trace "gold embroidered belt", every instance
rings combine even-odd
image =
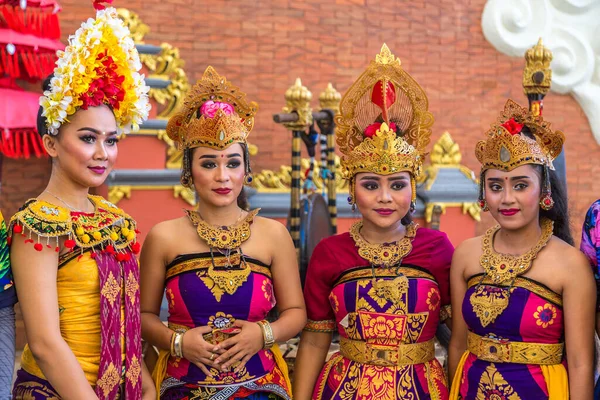
[[[383,345],[364,342],[366,341],[348,339],[342,337],[340,340],[340,353],[345,357],[353,361],[363,364],[386,366],[411,365],[424,363],[433,360],[435,356],[434,339],[425,342],[412,344],[399,344],[393,347],[387,345]]]
[[[513,341],[506,341],[493,338],[483,337],[469,331],[467,340],[468,350],[482,360],[491,362],[502,363],[513,363],[543,365],[552,365],[561,363],[563,358],[564,343],[550,344],[533,343]]]

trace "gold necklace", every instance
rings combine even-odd
[[[398,241],[389,243],[377,244],[372,244],[366,241],[360,233],[363,224],[361,220],[352,225],[349,233],[354,241],[360,256],[371,263],[372,265],[388,267],[398,264],[412,249],[412,240],[415,236],[418,225],[413,222],[406,227],[406,232],[404,237]]]
[[[206,242],[210,249],[212,262],[208,269],[207,274],[217,287],[231,296],[246,282],[251,270],[244,260],[240,248],[243,243],[250,238],[250,227],[253,222],[254,218],[261,209],[256,209],[251,211],[242,219],[230,226],[224,226],[220,227],[211,225],[204,221],[198,213],[185,210],[186,214],[195,227],[200,238]],[[227,261],[225,267],[216,267],[213,254],[213,248],[217,248],[221,252],[224,248]],[[237,249],[236,254],[240,255],[240,262],[239,266],[235,267],[231,264],[229,257],[232,249]]]
[[[409,224],[406,228],[406,232],[404,237],[398,241],[390,243],[376,244],[372,244],[366,241],[359,232],[364,224],[360,221],[352,225],[350,230],[350,234],[358,248],[359,255],[364,259],[370,262],[372,271],[372,286],[377,296],[381,298],[389,301],[397,307],[399,307],[401,312],[406,312],[406,296],[409,284],[408,279],[405,275],[397,273],[403,258],[411,252],[412,248],[412,241],[415,237],[418,225],[414,223]],[[397,277],[392,280],[382,279],[376,280],[375,265],[387,268],[397,265],[396,272]]]
[[[470,297],[470,302],[483,327],[485,327],[497,319],[504,311],[508,307],[511,289],[516,277],[525,273],[531,268],[533,261],[550,240],[553,234],[554,221],[544,218],[541,222],[542,233],[536,245],[523,255],[517,256],[497,253],[494,249],[493,243],[495,235],[501,227],[497,226],[489,229],[484,236],[482,242],[482,248],[483,252],[480,258],[480,263],[485,272],[476,289]],[[508,288],[492,287],[481,285],[486,278],[496,285],[507,284]]]
[[[520,256],[516,256],[497,253],[494,249],[493,243],[495,235],[500,228],[499,225],[488,230],[483,238],[482,245],[483,253],[480,259],[480,263],[489,279],[496,284],[512,281],[519,275],[523,274],[530,269],[533,261],[541,250],[546,246],[553,234],[553,221],[545,218],[541,221],[542,234],[536,245],[526,253]]]
[[[250,238],[250,226],[253,222],[254,218],[261,209],[256,209],[249,212],[246,217],[230,226],[215,226],[208,223],[196,212],[186,210],[186,213],[191,222],[196,228],[198,236],[205,241],[209,247],[220,249],[234,249],[240,247],[244,242]]]

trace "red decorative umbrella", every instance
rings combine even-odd
[[[56,51],[64,49],[64,45],[59,40],[60,34],[58,14],[60,7],[55,0],[0,0],[0,154],[13,158],[28,158],[32,156],[40,157],[45,154],[40,137],[37,132],[36,122],[40,93],[27,92],[16,84],[16,79],[38,82],[46,77],[53,71],[56,60]]]
[[[60,32],[57,12],[61,9],[54,0],[29,0],[25,1],[5,0],[0,0],[0,76],[5,74],[15,79],[23,79],[32,82],[43,79],[52,72],[56,58],[56,50],[64,49],[64,45],[58,41]]]
[[[33,155],[39,157],[45,154],[41,139],[36,129],[36,124],[37,112],[39,108],[39,93],[28,92],[16,86],[5,88],[0,87],[0,153],[12,158],[28,158]]]

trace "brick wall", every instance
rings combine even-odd
[[[246,92],[249,98],[260,103],[260,109],[251,139],[260,149],[253,162],[255,169],[274,168],[290,162],[290,134],[272,122],[271,116],[284,106],[283,94],[298,76],[312,92],[315,100],[330,81],[342,94],[379,50],[384,41],[401,60],[404,67],[426,90],[436,122],[434,126],[434,141],[447,129],[460,144],[464,163],[474,170],[479,170],[473,148],[509,96],[526,105],[521,85],[524,59],[508,57],[497,52],[482,36],[481,15],[486,0],[391,1],[351,0],[267,0],[251,2],[231,0],[115,0],[114,5],[135,11],[151,29],[145,40],[153,44],[168,42],[180,48],[190,80],[198,79],[209,63]],[[600,195],[600,182],[594,178],[600,173],[600,146],[594,141],[586,118],[573,98],[550,93],[545,103],[545,114],[555,127],[565,131],[568,138],[566,149],[569,188],[574,226],[578,233],[586,207]],[[74,32],[82,20],[94,14],[89,0],[62,0],[61,20],[63,35]],[[36,162],[23,169],[38,177],[45,166]],[[6,168],[3,180],[12,178]]]

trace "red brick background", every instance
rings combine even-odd
[[[265,0],[252,2],[229,0],[115,0],[114,5],[135,11],[151,29],[145,41],[152,44],[167,42],[180,48],[190,82],[198,79],[208,64],[246,91],[249,99],[259,101],[260,109],[251,141],[259,147],[259,153],[253,160],[255,170],[266,168],[275,169],[290,162],[290,134],[272,122],[271,115],[279,111],[284,104],[283,94],[298,76],[313,93],[313,107],[318,107],[318,95],[330,81],[342,94],[378,51],[384,41],[401,60],[404,67],[427,91],[435,120],[433,141],[447,129],[462,148],[464,164],[478,171],[473,148],[509,96],[526,105],[521,85],[524,59],[508,57],[496,51],[482,36],[481,16],[485,0],[392,1],[350,0]],[[564,131],[568,138],[566,148],[569,190],[573,223],[577,236],[587,206],[600,195],[600,181],[594,178],[600,174],[600,147],[594,140],[585,116],[573,98],[550,93],[545,103],[545,114],[555,127]],[[25,198],[39,193],[48,171],[47,162],[5,162],[3,176],[4,194],[17,185],[23,193],[0,196],[7,214],[15,211],[15,197]],[[78,27],[82,20],[93,15],[91,0],[62,0],[61,22],[64,38]]]

